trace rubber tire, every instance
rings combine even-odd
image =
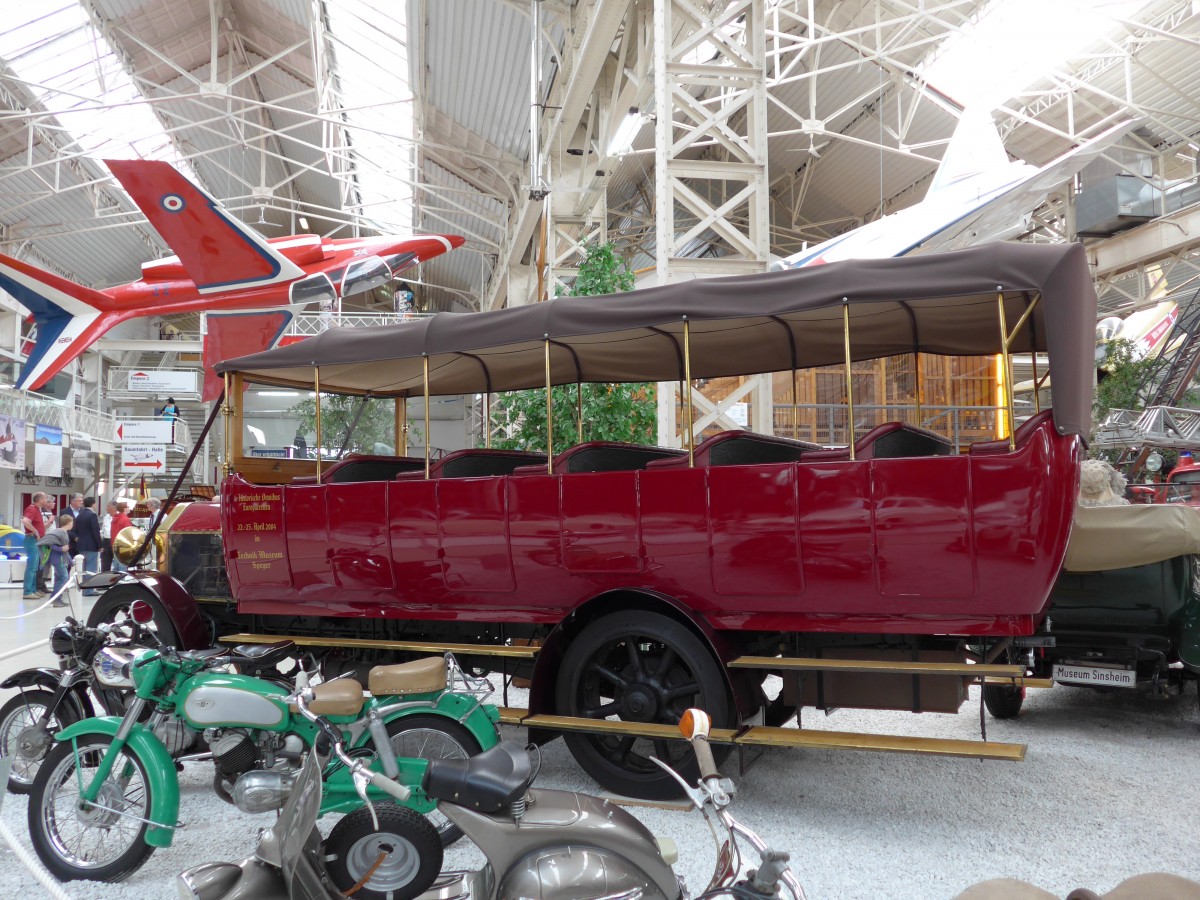
[[[47,755],[34,782],[30,796],[27,815],[29,837],[42,864],[60,881],[78,880],[82,879],[109,882],[121,881],[133,874],[148,860],[155,848],[147,844],[144,838],[149,824],[142,822],[128,850],[108,865],[91,868],[79,868],[65,861],[54,851],[43,825],[40,813],[50,788],[50,775],[65,758],[72,756],[74,749],[70,741],[59,742]],[[112,737],[92,734],[79,737],[78,744],[81,754],[92,746],[100,753],[110,745]],[[146,791],[147,811],[151,808],[152,800],[145,765],[134,755],[126,753],[138,770]],[[66,780],[75,785],[75,770],[73,766]]]
[[[12,697],[0,710],[0,756],[14,755],[4,739],[9,720],[24,708],[37,708],[36,718],[40,718],[43,713],[51,705],[55,692],[43,689],[27,689]],[[69,700],[60,703],[58,712],[49,721],[47,753],[54,743],[53,734],[77,720],[77,716],[73,712]],[[36,768],[28,780],[22,780],[11,771],[8,782],[8,790],[15,794],[29,794],[36,774]]]
[[[483,749],[473,734],[465,726],[446,716],[435,714],[418,714],[395,719],[385,724],[390,739],[418,728],[439,731],[456,743],[463,750],[466,757],[477,755]],[[446,820],[435,825],[443,846],[448,847],[462,837],[461,828]],[[457,758],[455,757],[436,757],[440,758]]]
[[[371,889],[369,881],[353,894],[354,900],[412,900],[426,891],[434,882],[441,870],[443,859],[442,843],[437,831],[426,818],[413,810],[388,802],[376,802],[374,807],[380,826],[377,832],[373,825],[369,809],[362,807],[346,815],[334,826],[325,842],[323,850],[327,873],[339,892],[344,893],[358,883],[370,866],[351,872],[346,861],[355,844],[376,834],[394,843],[405,843],[420,862],[415,875],[403,886],[392,885],[382,890]]]
[[[1007,719],[1016,718],[1019,714],[1025,698],[1025,688],[1013,685],[997,684],[984,684],[982,690],[982,696],[984,704],[990,714],[997,719]]]
[[[178,646],[178,636],[172,621],[162,605],[149,590],[139,585],[121,584],[108,589],[97,601],[88,617],[88,627],[95,627],[103,623],[111,623],[117,620],[119,613],[127,613],[129,608],[135,600],[143,600],[149,604],[154,612],[153,624],[162,643],[167,646]]]
[[[558,673],[556,708],[558,714],[575,717],[583,715],[576,704],[576,692],[588,661],[607,644],[624,635],[645,637],[673,648],[701,689],[695,703],[709,713],[714,727],[736,727],[736,711],[723,668],[706,644],[686,625],[661,614],[643,611],[627,611],[599,618],[587,626],[566,646]],[[682,796],[677,782],[655,765],[649,764],[641,770],[632,770],[610,760],[601,748],[602,737],[567,731],[563,736],[571,753],[582,768],[605,789],[629,797],[658,800]],[[687,751],[672,767],[690,784],[699,779],[699,770],[693,754]],[[715,745],[712,749],[718,762],[728,755],[730,749]],[[657,721],[673,725],[678,723],[660,716]]]

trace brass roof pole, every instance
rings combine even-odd
[[[321,395],[319,376],[319,367],[314,367],[315,406],[316,475],[319,484],[322,470],[322,446]]]
[[[577,381],[576,385],[577,391],[576,404],[577,410],[577,443],[583,443],[583,429],[582,406],[582,387],[581,382]]]
[[[922,417],[922,388],[921,357],[920,350],[914,351],[915,374],[915,392],[916,414],[917,420],[915,424],[919,427],[923,427]]]
[[[684,315],[683,320],[684,354],[684,380],[685,418],[689,467],[694,467],[694,411],[692,401],[692,383],[690,367],[690,325],[688,318]]]
[[[224,475],[228,476],[232,470],[231,450],[233,425],[232,418],[233,409],[230,388],[230,376],[227,371],[223,375],[224,383],[223,414],[224,436],[224,460],[223,465]]]
[[[849,455],[850,460],[855,460],[855,420],[852,384],[851,352],[848,299],[843,297],[843,320],[845,359],[845,375],[848,412],[848,433]]]
[[[424,438],[424,459],[425,465],[424,470],[426,479],[430,478],[430,407],[429,361],[427,353],[422,353],[423,367],[424,420],[425,433]]]
[[[793,367],[792,372],[791,386],[792,392],[792,411],[793,415],[792,434],[793,439],[798,439],[798,372]]]
[[[394,400],[395,410],[395,445],[399,452],[398,455],[407,456],[407,442],[408,423],[407,418],[407,397],[399,397]]]
[[[491,409],[490,392],[485,392],[483,396],[483,413],[484,447],[491,449]]]
[[[1009,446],[1014,451],[1015,447],[1012,377],[1011,359],[1009,353],[1009,345],[1010,341],[1006,323],[1006,312],[1004,306],[1004,294],[1000,291],[997,295],[999,315],[999,322],[1002,339],[1002,361],[1004,384],[1004,396]]]
[[[544,359],[546,386],[547,430],[546,440],[547,450],[547,474],[553,474],[553,439],[552,435],[553,429],[552,393],[551,376],[550,343],[548,334],[544,334]]]

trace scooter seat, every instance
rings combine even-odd
[[[430,761],[422,785],[428,797],[487,813],[494,813],[504,810],[523,797],[532,779],[532,769],[529,754],[522,745],[512,741],[503,741],[490,749],[467,759],[442,759]]]
[[[358,715],[365,703],[362,685],[358,681],[348,678],[340,678],[313,686],[314,699],[307,704],[310,711],[320,715],[334,715],[341,716]],[[297,707],[293,702],[290,707],[293,712],[297,711]]]
[[[369,672],[368,689],[374,696],[432,693],[445,689],[447,682],[446,663],[443,657],[432,657],[399,664],[373,667]]]
[[[284,659],[296,655],[296,645],[294,641],[285,640],[267,644],[258,644],[238,645],[231,652],[231,661],[242,669],[252,671],[257,671],[273,667]]]

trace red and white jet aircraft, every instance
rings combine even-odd
[[[37,390],[115,325],[137,317],[192,312],[243,312],[247,315],[210,320],[205,362],[264,349],[274,343],[297,308],[315,301],[324,303],[381,286],[409,268],[460,246],[465,240],[457,235],[328,239],[312,234],[267,239],[222,209],[219,203],[166,162],[141,160],[108,160],[104,161],[176,256],[143,264],[139,281],[96,291],[0,253],[0,285],[29,310],[37,326],[36,339],[16,386]]]

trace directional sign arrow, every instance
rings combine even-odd
[[[123,464],[128,468],[139,467],[152,467],[157,469],[162,467],[163,463],[159,460],[155,460],[150,462],[127,462]]]
[[[119,439],[123,438],[123,424],[118,426],[117,430],[117,434]]]

